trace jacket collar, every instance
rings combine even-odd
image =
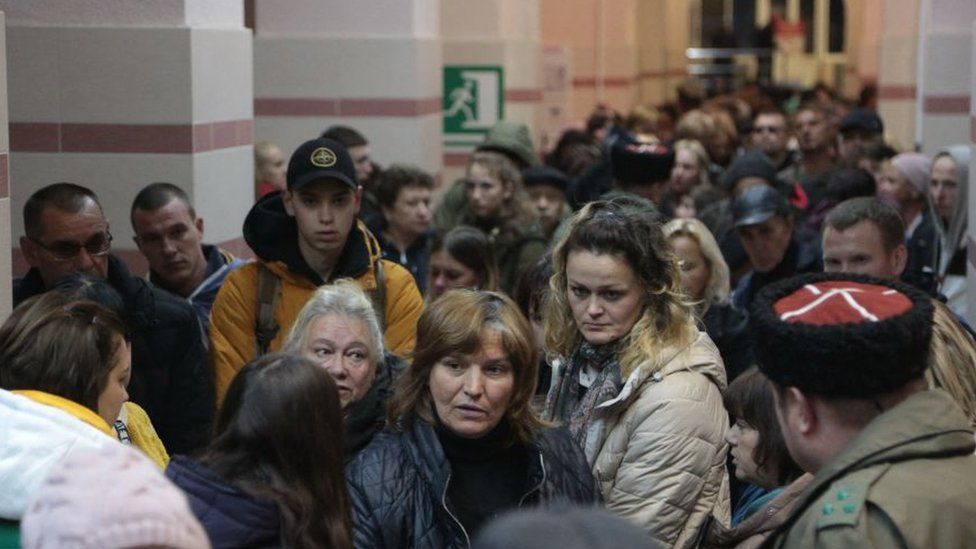
[[[54,394],[33,390],[14,390],[10,392],[27,398],[37,403],[53,407],[68,413],[77,419],[97,429],[101,432],[113,438],[117,436],[115,432],[112,428],[106,421],[93,411],[77,403]]]
[[[972,428],[953,400],[942,391],[932,389],[914,394],[893,408],[875,418],[818,472],[805,491],[784,528],[788,528],[834,481],[852,472],[881,464],[929,458],[939,458],[973,454],[976,449]]]
[[[108,275],[105,281],[121,295],[126,308],[127,319],[133,331],[142,331],[151,326],[155,315],[155,302],[148,281],[132,276],[124,262],[114,255],[108,254]],[[14,297],[15,305],[31,297],[48,291],[36,268],[31,268],[25,276],[17,283]]]
[[[419,417],[414,417],[408,430],[404,433],[409,442],[408,447],[413,462],[417,464],[419,469],[427,484],[433,488],[437,497],[443,497],[450,478],[451,470],[434,427]],[[526,485],[524,497],[533,491],[542,483],[546,476],[544,461],[542,457],[542,450],[538,441],[533,441],[526,445],[528,459]]]
[[[638,389],[646,383],[656,383],[673,373],[681,371],[695,371],[704,375],[724,391],[726,384],[726,377],[723,364],[715,359],[720,355],[715,345],[707,334],[694,327],[694,335],[687,346],[668,346],[660,352],[658,363],[663,365],[656,369],[649,363],[643,364],[629,375],[617,397],[601,404],[597,408],[603,410],[609,410],[628,407],[639,394]]]

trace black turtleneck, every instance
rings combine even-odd
[[[483,438],[469,439],[459,437],[441,424],[437,425],[436,432],[452,471],[447,491],[447,497],[451,511],[461,523],[469,536],[474,536],[484,524],[505,511],[517,506],[521,497],[528,491],[526,487],[528,454],[523,444],[506,445],[511,438],[511,431],[507,421],[503,421]]]

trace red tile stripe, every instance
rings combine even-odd
[[[639,74],[640,79],[656,79],[661,78],[682,77],[686,75],[686,70],[683,68],[671,68],[673,69],[651,70],[644,71]]]
[[[439,113],[442,108],[442,100],[438,97],[416,99],[388,98],[375,99],[349,98],[256,98],[254,102],[254,112],[256,116],[332,116],[355,117],[416,117]]]
[[[879,99],[884,100],[911,100],[916,98],[916,87],[913,85],[883,85],[879,87]]]
[[[632,86],[634,82],[634,78],[628,77],[607,77],[602,80],[603,87],[627,87]],[[593,88],[597,87],[598,78],[594,77],[579,77],[572,79],[572,86],[580,88]]]
[[[967,95],[945,95],[943,96],[926,96],[924,100],[924,112],[928,114],[968,114],[970,111],[970,97]]]
[[[445,167],[463,167],[467,166],[468,160],[470,157],[470,153],[443,153],[443,162]]]
[[[509,89],[505,91],[505,100],[511,102],[540,102],[543,98],[543,93],[541,89]]]
[[[5,198],[9,197],[9,172],[8,153],[0,153],[0,198]]]
[[[10,135],[10,148],[12,152],[122,153],[192,154],[253,144],[253,119],[196,124],[94,124],[13,122],[9,123]]]

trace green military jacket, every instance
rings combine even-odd
[[[976,546],[976,460],[973,430],[960,409],[945,392],[932,390],[915,394],[874,420],[817,474],[797,503],[790,518],[767,539],[763,547],[843,548],[864,547],[960,548]]]

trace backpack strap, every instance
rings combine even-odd
[[[381,259],[378,259],[374,264],[374,275],[376,283],[376,288],[370,292],[370,298],[379,323],[380,328],[385,334],[386,324],[385,312],[386,296],[386,284],[385,273],[383,268]]]
[[[258,303],[255,329],[256,341],[255,358],[268,353],[271,343],[279,331],[279,326],[274,317],[280,292],[281,282],[279,278],[266,267],[265,263],[258,261],[257,266],[257,293]]]

